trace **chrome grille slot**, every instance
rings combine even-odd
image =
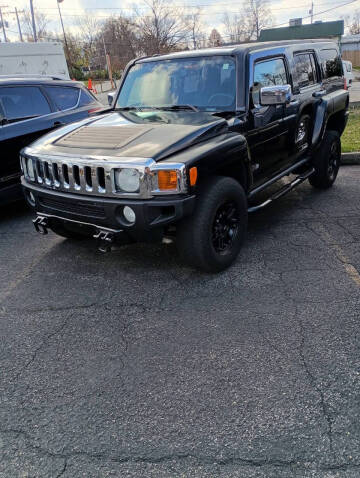
[[[92,191],[92,174],[91,167],[87,166],[85,166],[84,170],[84,174],[86,186],[86,188],[88,191]]]
[[[60,182],[59,175],[58,167],[57,163],[53,163],[52,166],[52,172],[54,180],[54,184],[57,188],[58,187],[60,186]]]
[[[105,185],[105,173],[104,168],[100,167],[98,167],[97,170],[98,189],[98,191],[104,193],[106,192]]]
[[[79,166],[75,165],[73,165],[73,172],[74,186],[77,190],[81,189],[80,181],[80,177]]]
[[[64,186],[65,188],[69,188],[69,175],[68,166],[67,164],[63,164],[62,166],[62,170],[64,181]]]
[[[42,184],[44,182],[44,178],[43,167],[42,163],[40,160],[36,160],[35,163],[35,167],[37,179],[38,183]]]

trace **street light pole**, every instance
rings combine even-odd
[[[37,42],[37,36],[36,29],[35,18],[33,4],[33,0],[30,0],[30,8],[32,20],[32,24],[33,32],[34,42]]]

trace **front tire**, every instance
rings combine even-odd
[[[314,154],[313,165],[315,169],[314,174],[310,176],[309,181],[314,188],[323,189],[327,189],[331,187],[335,181],[338,173],[341,161],[341,143],[339,134],[335,131],[330,130],[325,132],[324,137],[318,151]]]
[[[180,255],[185,262],[207,272],[219,272],[229,267],[234,261],[238,255],[246,235],[248,214],[247,209],[247,199],[243,188],[238,182],[231,178],[225,177],[214,177],[200,187],[195,210],[192,215],[181,221],[177,228],[177,245]]]

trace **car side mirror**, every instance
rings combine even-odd
[[[272,86],[265,86],[260,89],[260,104],[263,106],[278,105],[282,105],[290,103],[291,99],[291,85],[274,85]]]
[[[112,106],[112,105],[116,92],[110,92],[112,93],[108,93],[107,99],[108,101],[108,105],[111,106]]]

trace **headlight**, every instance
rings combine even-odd
[[[35,181],[35,173],[32,159],[28,158],[26,160],[26,167],[27,173],[29,177],[32,181]]]
[[[140,184],[140,175],[138,170],[129,168],[125,168],[120,170],[115,170],[115,182],[116,188],[124,192],[132,193],[134,192],[138,192]]]

